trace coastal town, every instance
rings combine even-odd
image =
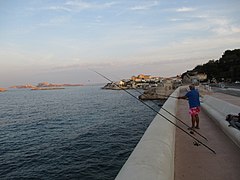
[[[124,79],[117,82],[109,83],[102,88],[107,89],[111,89],[115,90],[124,89],[131,89],[140,88],[145,90],[143,94],[139,98],[143,100],[148,99],[167,99],[174,90],[178,87],[185,84],[196,84],[194,85],[205,84],[209,89],[209,85],[216,86],[223,88],[226,88],[225,84],[239,84],[240,76],[239,72],[240,72],[239,60],[240,54],[240,49],[236,49],[234,50],[227,50],[223,53],[222,57],[217,60],[210,60],[206,63],[201,65],[197,65],[196,67],[191,70],[188,70],[180,75],[175,76],[166,78],[160,77],[153,77],[155,76],[141,74],[137,76],[133,76],[129,79]]]
[[[124,79],[116,82],[112,82],[107,84],[102,88],[105,89],[116,90],[131,89],[142,89],[144,90],[143,94],[139,96],[140,99],[145,100],[167,99],[170,95],[175,90],[180,86],[184,84],[187,84],[192,83],[197,84],[206,80],[207,79],[207,75],[203,73],[185,73],[184,75],[180,76],[170,77],[166,78],[162,77],[156,77],[154,76],[141,74],[136,76],[133,76],[129,79]]]

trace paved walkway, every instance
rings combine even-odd
[[[234,96],[229,95],[221,93],[213,93],[210,95],[219,99],[221,99],[235,105],[240,106],[240,97]]]
[[[208,138],[208,141],[207,141],[200,137],[195,133],[195,137],[215,150],[217,154],[214,154],[203,146],[194,146],[193,143],[194,139],[193,139],[178,129],[176,131],[175,161],[175,180],[240,180],[240,148],[237,147],[220,129],[202,110],[200,116],[200,130],[197,131],[202,134]],[[190,117],[188,113],[188,106],[187,101],[179,100],[178,103],[178,111],[177,116],[186,123],[190,125]],[[231,103],[231,98],[239,102],[240,102],[240,98],[238,97],[233,98],[228,96],[229,95],[218,93],[220,94],[213,94],[216,98],[217,96],[221,99],[228,99],[227,101]],[[178,124],[182,127],[187,128],[178,123]]]

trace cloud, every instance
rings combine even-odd
[[[88,9],[94,6],[96,6],[92,4],[87,2],[79,1],[69,1],[64,4],[67,6],[72,7],[76,7],[78,9]]]
[[[176,9],[176,12],[191,12],[197,10],[195,8],[187,7],[184,7]]]
[[[80,69],[84,68],[85,69],[92,68],[96,69],[100,68],[104,68],[109,67],[107,68],[113,67],[120,66],[115,63],[111,62],[104,61],[106,62],[93,62],[95,63],[87,62],[81,62],[73,64],[59,65],[52,67],[52,70],[58,70],[56,71],[61,70],[59,71],[65,70],[69,70]]]
[[[160,3],[157,1],[152,1],[154,2],[145,3],[147,4],[137,5],[132,7],[129,9],[135,11],[138,10],[147,10],[158,5]]]
[[[185,21],[187,19],[179,18],[172,18],[169,20],[175,22],[180,21]]]
[[[171,18],[169,21],[174,22],[179,22],[175,24],[175,30],[176,28],[179,32],[183,32],[185,31],[189,33],[189,35],[198,33],[200,35],[210,36],[214,36],[218,35],[220,37],[222,36],[235,34],[240,32],[240,25],[233,21],[234,17],[228,17],[224,14],[219,15],[219,12],[204,10],[200,11],[200,9],[188,8],[183,7],[185,8],[180,8],[176,11],[182,12],[186,12],[190,11],[194,9],[195,12],[191,14]]]
[[[61,11],[68,11],[69,12],[73,10],[70,8],[69,8],[62,6],[48,6],[50,7],[46,7],[42,9],[48,10]]]
[[[77,0],[73,1],[73,0],[70,1],[68,1],[63,4],[56,6],[51,6],[43,8],[43,9],[47,10],[58,11],[64,11],[71,12],[84,10],[89,9],[103,9],[110,8],[118,3],[114,2],[102,3],[93,3]]]
[[[37,26],[44,27],[55,26],[60,25],[66,23],[69,19],[71,17],[65,16],[57,16],[59,17],[55,17],[50,19],[46,22],[37,24]]]
[[[231,25],[227,26],[225,26],[214,28],[212,30],[213,32],[219,35],[229,35],[237,33],[240,33],[240,27],[235,26]]]
[[[210,17],[206,18],[207,23],[209,24],[210,30],[211,31],[219,36],[231,35],[233,34],[240,33],[240,28],[239,24],[236,24],[232,23],[230,19],[225,17]]]

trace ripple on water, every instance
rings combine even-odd
[[[114,179],[124,163],[156,114],[122,91],[111,91],[101,90],[100,87],[77,87],[75,88],[69,88],[59,91],[45,91],[11,90],[1,95],[0,134],[0,179],[79,179],[83,180],[87,179],[98,180]],[[159,107],[149,102],[150,105],[158,110]]]

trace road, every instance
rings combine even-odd
[[[240,85],[236,85],[232,84],[230,85],[225,85],[225,87],[223,88],[217,87],[215,86],[211,86],[211,87],[213,91],[214,92],[218,92],[234,96],[240,97]]]

